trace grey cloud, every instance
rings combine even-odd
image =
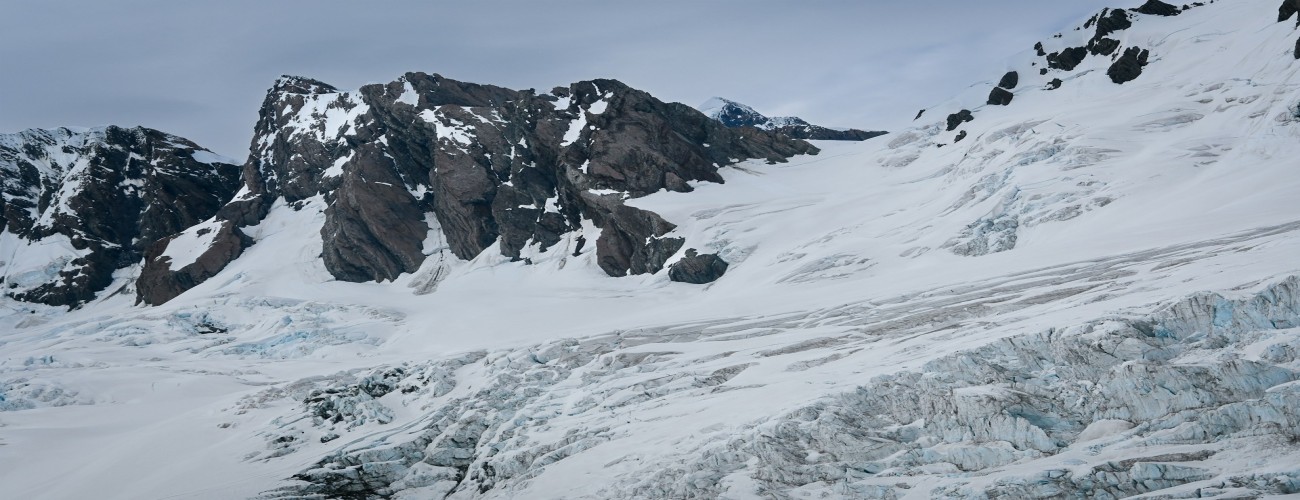
[[[614,77],[664,98],[694,105],[714,95],[731,97],[771,114],[794,114],[829,125],[886,128],[905,126],[918,107],[941,101],[976,80],[996,78],[1005,58],[1105,5],[1101,0],[1068,2],[923,0],[910,2],[729,0],[648,2],[493,0],[469,2],[390,1],[380,2],[230,0],[214,2],[56,0],[7,4],[0,29],[0,131],[66,125],[143,124],[183,135],[237,159],[244,155],[261,97],[276,76],[287,73],[314,77],[344,88],[389,80],[407,71],[439,72],[449,77],[513,87],[545,89],[585,78]]]

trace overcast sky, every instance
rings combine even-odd
[[[843,1],[691,0],[485,0],[448,2],[412,0],[366,2],[265,0],[178,1],[174,0],[16,0],[5,4],[0,21],[0,132],[53,126],[144,125],[184,136],[223,154],[243,160],[265,91],[280,74],[306,75],[345,89],[392,80],[408,71],[422,71],[467,81],[541,90],[589,78],[615,78],[664,99],[696,106],[715,94],[745,103],[769,115],[796,115],[822,125],[894,130],[908,123],[917,109],[944,100],[975,81],[998,79],[1008,57],[1108,6],[1131,6],[1136,0],[980,0]]]

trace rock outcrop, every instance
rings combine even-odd
[[[883,131],[868,131],[856,129],[834,129],[811,124],[798,117],[768,117],[745,105],[715,96],[698,108],[705,114],[729,127],[753,127],[777,132],[796,139],[813,140],[835,140],[860,141],[887,134]]]
[[[238,183],[238,166],[188,140],[152,129],[109,126],[105,128],[32,130],[0,137],[0,245],[9,249],[4,274],[0,276],[5,294],[18,300],[73,307],[90,300],[112,283],[115,271],[138,263],[152,245],[212,216],[233,195]]]
[[[1181,10],[1176,6],[1157,0],[1149,0],[1137,9],[1136,12],[1148,15],[1171,16],[1175,16],[1181,13]]]
[[[659,272],[685,240],[664,236],[675,227],[652,212],[625,206],[623,200],[666,190],[688,193],[692,182],[724,182],[717,169],[745,158],[779,162],[797,154],[816,154],[817,148],[778,131],[728,127],[686,106],[664,102],[614,80],[592,80],[556,88],[545,94],[457,81],[434,74],[409,73],[396,81],[347,92],[311,79],[285,76],[276,82],[263,103],[243,175],[244,189],[219,212],[216,221],[237,228],[258,223],[277,200],[293,208],[314,201],[326,204],[321,232],[323,265],[337,279],[356,282],[389,280],[418,269],[425,257],[422,246],[431,229],[440,231],[454,256],[468,261],[494,246],[503,256],[526,261],[525,252],[544,252],[582,230],[585,220],[602,230],[595,249],[600,267],[611,276]],[[170,292],[190,281],[159,287]],[[234,259],[234,251],[211,254]],[[162,261],[146,261],[146,267],[160,265]]]
[[[1300,12],[1300,1],[1294,0],[1283,0],[1279,8],[1278,22],[1282,22],[1288,20],[1292,16]],[[1300,25],[1300,16],[1297,19],[1297,25]]]
[[[1114,83],[1119,84],[1134,80],[1141,75],[1143,69],[1147,64],[1150,51],[1136,47],[1129,47],[1125,51],[1108,69],[1107,74]]]
[[[166,302],[213,276],[223,269],[226,263],[236,259],[253,241],[230,221],[219,223],[200,224],[172,237],[155,242],[146,252],[144,258],[145,265],[136,283],[137,302],[152,305],[158,305]],[[166,253],[169,248],[176,252],[180,246],[186,246],[187,254],[170,255]]]
[[[670,266],[669,277],[673,281],[697,284],[702,284],[714,282],[725,274],[729,264],[716,254],[700,254],[694,249],[687,249],[683,258]]]
[[[974,119],[972,112],[966,109],[963,109],[955,113],[950,114],[946,119],[947,131],[952,131],[954,130],[963,123],[973,121]]]
[[[1000,105],[1005,106],[1010,104],[1014,98],[1014,94],[1007,90],[1001,87],[995,87],[990,93],[987,102],[990,105]]]
[[[1019,75],[1017,71],[1008,71],[1000,80],[997,86],[1006,89],[1015,89],[1019,82]]]

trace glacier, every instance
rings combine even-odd
[[[526,261],[487,251],[465,260],[453,258],[432,217],[420,269],[380,283],[335,280],[320,259],[327,201],[319,196],[271,206],[265,219],[243,230],[255,243],[218,273],[162,305],[144,306],[132,300],[139,264],[118,269],[111,285],[77,310],[0,298],[0,469],[13,498],[1167,498],[1257,498],[1300,494],[1300,126],[1300,62],[1291,55],[1296,25],[1277,21],[1277,0],[1221,0],[1166,16],[1127,11],[1131,26],[1106,33],[1122,47],[1148,48],[1151,57],[1136,78],[1117,85],[1106,73],[1124,51],[1087,55],[1070,70],[1048,67],[1036,48],[1013,56],[964,93],[930,107],[915,127],[865,142],[816,141],[819,151],[776,164],[754,159],[720,169],[725,183],[690,181],[691,193],[662,191],[623,201],[677,224],[665,237],[682,237],[730,263],[724,277],[706,286],[672,282],[666,271],[610,279],[590,252],[574,252],[576,236],[595,242],[600,230],[589,224],[548,252],[529,247]],[[301,132],[340,141],[357,109],[317,102],[322,111]],[[1088,45],[1096,19],[1043,41],[1043,54]],[[1020,74],[1009,105],[986,105],[989,90],[1009,68]],[[2,235],[0,260],[17,262],[19,242]],[[948,130],[946,116],[966,110],[973,119]]]

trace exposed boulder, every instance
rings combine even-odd
[[[1088,51],[1086,47],[1073,47],[1064,49],[1060,52],[1054,52],[1045,56],[1050,68],[1071,71],[1081,63],[1087,55]]]
[[[970,110],[963,109],[955,113],[949,115],[946,120],[947,126],[946,131],[954,131],[961,123],[972,121],[974,118]]]
[[[1299,60],[1300,60],[1300,38],[1298,38],[1296,43],[1296,47],[1294,53],[1295,58]]]
[[[388,280],[419,268],[425,257],[422,246],[430,230],[439,231],[456,258],[471,259],[494,246],[502,255],[519,260],[525,246],[544,252],[589,221],[603,231],[596,243],[598,265],[612,276],[658,272],[685,241],[663,236],[674,227],[654,213],[625,206],[622,200],[665,190],[684,192],[692,190],[690,182],[723,182],[717,170],[738,160],[759,159],[777,163],[797,154],[816,154],[817,148],[782,131],[745,126],[732,128],[684,105],[664,102],[614,80],[592,80],[556,88],[546,94],[457,81],[434,74],[408,73],[399,80],[346,92],[307,78],[283,77],[267,93],[244,170],[244,190],[221,211],[217,219],[243,226],[258,223],[277,199],[297,208],[312,198],[325,202],[325,222],[321,229],[324,266],[335,278],[348,281]]]
[[[150,245],[212,216],[237,187],[239,167],[185,139],[148,128],[108,127],[84,130],[59,129],[33,130],[0,136],[0,214],[5,230],[12,236],[55,252],[38,260],[49,264],[38,269],[5,268],[4,294],[19,300],[74,307],[90,300],[112,283],[115,271],[139,262]]]
[[[956,143],[962,141],[963,139],[967,137],[967,133],[965,130],[961,130],[955,137],[953,142]]]
[[[1116,49],[1118,49],[1121,44],[1118,40],[1107,38],[1098,38],[1090,41],[1088,45],[1089,52],[1094,55],[1103,55],[1108,56],[1114,53]]]
[[[1148,15],[1171,16],[1175,16],[1181,13],[1181,10],[1176,6],[1157,0],[1149,0],[1136,10],[1137,12]]]
[[[698,254],[694,248],[685,250],[685,257],[673,264],[669,269],[669,276],[672,281],[696,284],[704,284],[714,282],[724,274],[729,266],[727,262],[715,254]]]
[[[252,244],[252,239],[247,236],[230,220],[218,223],[198,225],[178,235],[154,243],[145,254],[143,268],[136,283],[137,303],[152,305],[162,304],[214,276]],[[171,248],[178,256],[169,255],[169,249],[173,244],[177,247],[189,246],[183,250]],[[177,258],[190,258],[191,262],[177,262]]]
[[[1014,89],[1018,85],[1019,79],[1018,72],[1014,71],[1009,71],[999,80],[998,87],[1006,89]]]
[[[1063,85],[1063,81],[1059,78],[1055,78],[1046,84],[1046,89],[1051,90],[1059,89]]]
[[[1300,12],[1300,0],[1283,0],[1279,8],[1278,22],[1282,22],[1287,20],[1292,16]],[[1300,16],[1297,19],[1297,24],[1300,25]]]
[[[597,241],[597,263],[609,276],[625,276],[631,274],[655,273],[662,269],[666,260],[678,251],[685,242],[682,238],[663,237],[676,227],[655,213],[620,204],[612,205],[612,210],[604,216],[601,234]]]
[[[1001,87],[996,87],[991,91],[986,104],[993,105],[1000,105],[1004,106],[1010,104],[1014,98],[1014,94],[1007,90]]]
[[[1107,74],[1115,84],[1122,84],[1135,79],[1140,76],[1143,67],[1147,65],[1150,51],[1136,47],[1130,47],[1111,65],[1107,72]]]
[[[1096,32],[1093,39],[1096,40],[1106,37],[1115,32],[1125,30],[1132,26],[1132,22],[1128,13],[1125,9],[1108,9],[1103,11],[1097,18],[1096,25]]]

